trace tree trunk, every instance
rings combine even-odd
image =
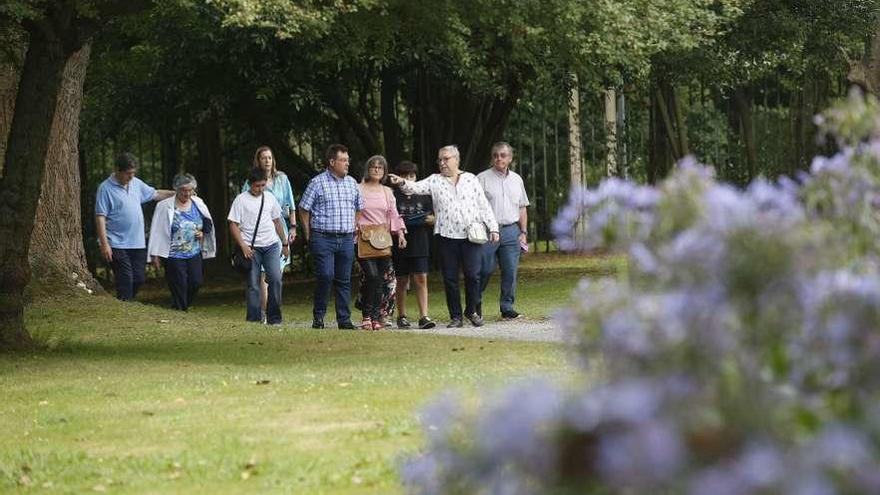
[[[49,146],[51,132],[64,70],[68,56],[62,41],[49,27],[42,29],[31,29],[28,49],[21,76],[5,158],[4,174],[0,183],[0,268],[0,349],[18,349],[32,347],[32,339],[24,327],[23,317],[24,301],[24,290],[31,276],[28,260],[30,242],[25,242],[31,238]]]
[[[617,101],[616,92],[613,88],[604,90],[604,106],[605,110],[604,114],[606,153],[606,176],[611,177],[619,175],[617,160],[617,109],[616,105]]]
[[[617,106],[618,114],[617,118],[618,126],[618,134],[617,138],[620,158],[618,167],[623,178],[629,178],[629,166],[627,140],[627,119],[626,98],[625,94],[622,90],[618,96]]]
[[[82,106],[83,84],[90,55],[90,42],[70,57],[64,70],[62,84],[52,125],[42,184],[31,241],[29,256],[32,272],[41,283],[54,287],[81,282],[90,290],[98,290],[99,286],[88,270],[83,242],[80,203],[81,184],[80,180],[78,139],[80,110]]]
[[[659,91],[652,92],[649,98],[649,152],[647,168],[647,179],[650,184],[655,184],[666,176],[671,168],[672,154],[670,150],[670,142],[668,138],[666,123],[661,115],[661,102],[662,96]]]
[[[382,75],[381,84],[381,93],[380,110],[384,142],[384,150],[385,154],[392,171],[403,158],[403,146],[402,133],[397,114],[397,97],[399,89],[399,80],[397,74],[390,71],[384,71]]]
[[[660,82],[655,90],[654,99],[658,112],[659,121],[662,125],[664,131],[674,160],[680,160],[684,155],[680,146],[681,142],[679,138],[679,134],[676,129],[676,123],[677,119],[673,120],[676,117],[672,113],[676,108],[674,104],[670,105],[671,95],[674,95],[674,89],[667,84]]]
[[[569,149],[570,169],[570,185],[572,188],[576,186],[582,185],[583,169],[583,163],[582,159],[583,151],[581,138],[580,117],[579,85],[577,76],[574,75],[573,83],[569,93],[568,104]]]
[[[2,174],[4,157],[6,152],[8,138],[10,133],[21,71],[21,60],[24,56],[27,45],[22,34],[13,38],[18,40],[18,44],[12,48],[13,55],[11,60],[0,64],[0,174]]]
[[[689,142],[684,110],[682,106],[682,101],[674,87],[670,85],[668,89],[668,95],[675,119],[675,129],[678,142],[678,149],[680,154],[679,159],[690,154],[689,146]]]
[[[207,113],[207,117],[199,124],[197,140],[198,156],[197,166],[193,173],[199,183],[199,195],[205,202],[213,218],[219,259],[225,259],[229,253],[227,244],[228,232],[225,219],[228,212],[229,197],[228,188],[228,172],[223,156],[219,116],[214,109]]]
[[[878,25],[878,32],[875,32],[870,43],[870,47],[862,57],[857,59],[852,59],[845,53],[849,63],[849,70],[847,76],[847,80],[850,85],[855,85],[861,88],[864,92],[876,95],[880,92],[880,25]]]
[[[757,147],[754,129],[754,121],[753,117],[751,96],[749,92],[746,88],[738,87],[734,92],[733,98],[737,111],[741,136],[743,141],[747,175],[747,183],[755,178],[757,173]]]
[[[162,184],[170,185],[175,174],[179,173],[181,169],[180,158],[180,139],[176,127],[170,127],[166,125],[159,131],[160,139],[160,152],[162,171]]]
[[[516,102],[521,94],[521,88],[516,81],[509,81],[504,97],[489,95],[475,95],[459,82],[430,77],[415,71],[408,75],[408,85],[416,85],[419,91],[410,91],[406,94],[410,108],[419,106],[419,113],[413,118],[418,122],[414,134],[414,154],[422,160],[433,161],[440,146],[456,144],[461,156],[460,164],[463,170],[475,171],[486,167],[492,144],[501,140]],[[437,169],[433,166],[424,166],[424,172],[429,173]]]

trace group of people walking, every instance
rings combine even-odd
[[[491,166],[477,176],[460,170],[460,153],[454,144],[438,150],[438,172],[418,181],[418,165],[403,160],[391,174],[386,158],[378,154],[367,159],[360,184],[349,175],[350,159],[348,149],[342,144],[331,145],[325,154],[326,168],[309,182],[297,207],[289,178],[277,168],[271,148],[258,147],[246,184],[231,205],[227,218],[231,238],[251,266],[246,275],[246,321],[276,324],[282,323],[282,271],[290,262],[290,249],[300,226],[312,257],[316,276],[312,328],[324,328],[331,292],[334,296],[336,324],[342,329],[378,330],[390,324],[390,309],[397,303],[397,327],[408,328],[413,325],[406,312],[406,293],[413,284],[419,313],[416,325],[423,330],[437,325],[429,316],[427,274],[429,270],[431,238],[435,235],[449,316],[448,328],[462,327],[466,318],[475,327],[483,326],[482,295],[497,264],[501,270],[500,313],[505,320],[521,316],[515,309],[517,271],[521,252],[527,249],[527,208],[529,203],[522,178],[510,168],[514,152],[508,143],[498,142],[491,149]],[[144,281],[147,256],[156,267],[163,266],[174,309],[188,310],[203,282],[202,260],[216,256],[215,223],[205,203],[196,195],[197,181],[191,174],[178,174],[173,181],[173,190],[154,189],[136,177],[137,159],[127,152],[117,159],[115,172],[98,186],[95,214],[100,253],[113,269],[118,299],[132,300]],[[356,259],[361,270],[360,323],[356,326],[351,317],[351,272]],[[141,204],[157,200],[147,243]],[[465,305],[461,305],[460,274],[464,279]]]

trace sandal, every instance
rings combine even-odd
[[[382,329],[386,326],[380,321],[382,320],[373,320],[372,323],[372,330],[377,331]]]
[[[372,323],[370,318],[363,318],[360,327],[363,330],[372,330],[373,328],[373,323]]]

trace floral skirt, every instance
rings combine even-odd
[[[380,316],[383,318],[388,318],[394,313],[395,307],[396,281],[396,274],[392,263],[388,263],[388,267],[383,276],[384,279],[380,304]],[[357,298],[354,303],[355,308],[361,310],[363,307],[362,300],[362,296],[365,292],[366,288],[366,279],[361,272],[359,289]]]

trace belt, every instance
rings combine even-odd
[[[311,233],[331,237],[344,237],[348,236],[353,235],[353,232],[329,232],[316,230],[312,230]]]
[[[503,228],[514,226],[518,226],[518,223],[514,222],[515,223],[503,224],[498,227]]]

